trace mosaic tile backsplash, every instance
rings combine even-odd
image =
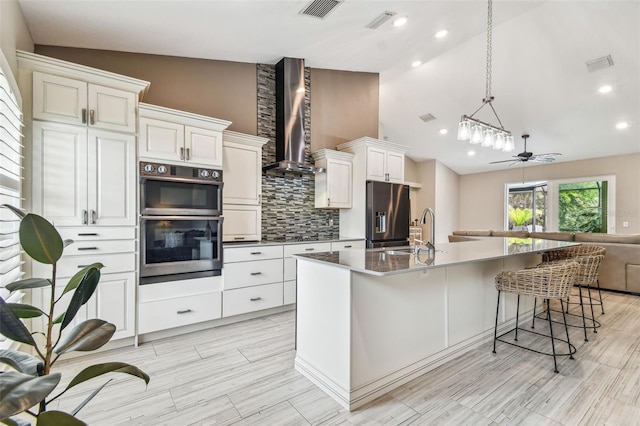
[[[316,209],[314,205],[315,179],[313,174],[291,175],[280,176],[262,174],[262,236],[264,240],[292,239],[309,240],[337,238],[339,233],[339,211]],[[275,162],[276,110],[275,83],[275,65],[257,64],[257,78],[258,116],[257,135],[270,139],[263,147],[262,156],[262,166]],[[313,163],[310,150],[310,96],[311,90],[309,69],[305,67],[305,81],[306,93],[305,100],[306,110],[304,123],[305,131],[306,158],[308,162]]]

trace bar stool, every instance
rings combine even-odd
[[[554,366],[554,372],[558,373],[556,356],[569,356],[571,360],[577,349],[570,342],[564,309],[563,302],[569,295],[579,266],[576,262],[567,261],[559,263],[514,271],[503,271],[495,277],[495,285],[498,292],[498,298],[494,332],[493,353],[496,353],[496,342],[499,341],[544,355],[553,356]],[[543,298],[549,304],[549,299],[556,299],[560,301],[565,325],[566,340],[553,336],[553,324],[550,311],[547,310],[550,331],[549,335],[518,327],[520,296],[525,295]],[[501,292],[517,293],[517,303],[515,333],[514,341],[518,342],[518,330],[524,331],[541,336],[550,337],[552,349],[552,353],[540,351],[500,338],[514,330],[508,331],[498,336],[497,331]],[[557,340],[568,344],[568,352],[556,352],[555,341]]]

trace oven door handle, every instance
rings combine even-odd
[[[147,181],[168,181],[173,182],[192,183],[196,183],[206,185],[222,185],[222,182],[220,180],[192,178],[175,176],[140,176],[140,184],[144,183]]]
[[[180,215],[178,216],[165,216],[145,215],[140,216],[141,221],[148,220],[217,220],[221,222],[224,220],[224,216],[191,216],[193,215],[185,216]]]

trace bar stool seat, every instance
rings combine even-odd
[[[555,264],[546,265],[514,271],[503,271],[495,277],[495,284],[498,294],[494,334],[493,353],[496,353],[496,342],[499,341],[541,354],[553,356],[554,366],[554,372],[558,373],[556,356],[568,356],[572,359],[576,350],[575,346],[571,344],[564,311],[563,300],[567,298],[575,281],[579,266],[577,262],[566,261]],[[520,299],[521,295],[543,298],[549,306],[549,299],[556,299],[560,301],[565,325],[566,340],[554,337],[551,313],[547,310],[550,331],[550,335],[518,327]],[[502,292],[517,293],[516,327],[498,336],[498,320],[500,305],[500,296]],[[551,338],[552,353],[540,351],[518,344],[518,330]],[[568,347],[567,352],[556,352],[556,340],[566,343]],[[513,342],[503,339],[503,336],[515,330],[515,338]]]

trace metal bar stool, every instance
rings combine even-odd
[[[569,356],[571,360],[577,349],[570,342],[566,319],[564,312],[563,300],[569,296],[579,265],[575,262],[567,261],[556,264],[542,266],[515,271],[503,271],[495,277],[495,284],[498,294],[494,334],[493,353],[496,353],[496,342],[499,341],[541,354],[553,356],[554,366],[554,372],[558,373],[556,356]],[[520,298],[521,295],[525,295],[543,298],[548,304],[550,299],[560,299],[565,326],[566,340],[553,336],[553,324],[550,311],[547,310],[550,332],[550,336],[545,334],[518,327]],[[501,338],[513,330],[508,331],[498,336],[497,332],[500,303],[500,296],[503,291],[517,294],[517,303],[515,333],[514,341],[518,342],[518,330],[524,331],[541,336],[550,337],[552,349],[552,353],[542,352]],[[555,341],[558,340],[568,344],[568,352],[556,352]]]

